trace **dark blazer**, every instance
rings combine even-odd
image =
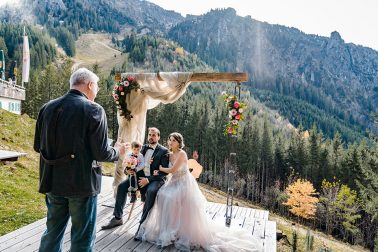
[[[101,165],[96,161],[114,161],[118,159],[119,153],[107,143],[107,122],[104,109],[98,104],[87,99],[85,95],[79,91],[71,89],[66,95],[49,102],[42,107],[39,113],[36,125],[34,144],[34,150],[40,153],[40,177],[39,192],[44,193],[50,192],[55,195],[60,196],[79,196],[84,197],[97,195],[100,191],[101,187]]]
[[[160,171],[158,176],[153,176],[153,174],[155,170],[159,170],[160,165],[164,167],[168,167],[169,163],[169,153],[168,149],[163,146],[159,144],[158,143],[152,155],[153,161],[150,165],[150,175],[152,176],[146,176],[150,182],[155,181],[162,180],[168,174]],[[144,144],[142,148],[141,152],[144,156],[147,151],[148,144]],[[145,163],[150,161],[149,160],[145,160]]]

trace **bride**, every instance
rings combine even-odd
[[[251,234],[242,230],[235,230],[220,226],[207,219],[205,210],[206,200],[200,190],[196,181],[193,176],[189,173],[187,165],[187,155],[182,149],[184,146],[184,141],[181,133],[170,133],[168,140],[168,144],[171,151],[169,168],[160,167],[160,171],[171,174],[167,176],[167,182],[162,186],[158,192],[157,199],[147,218],[141,225],[137,235],[138,238],[155,244],[159,246],[163,247],[173,244],[177,249],[186,251],[202,248],[208,251],[261,251],[262,249],[254,239]]]

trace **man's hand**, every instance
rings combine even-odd
[[[114,147],[119,150],[120,156],[124,156],[126,153],[129,148],[130,150],[130,146],[131,146],[129,142],[125,143],[122,143],[116,142]]]
[[[159,171],[158,170],[154,170],[153,174],[154,176],[158,176],[159,175]]]
[[[150,181],[146,178],[141,178],[138,182],[139,186],[142,187],[146,186],[149,182]]]

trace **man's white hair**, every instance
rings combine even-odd
[[[99,77],[94,73],[86,68],[79,68],[71,75],[70,80],[70,88],[72,88],[75,86],[82,85],[80,84],[85,84],[89,81],[96,83],[99,81]]]

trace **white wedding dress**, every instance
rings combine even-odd
[[[225,252],[238,251],[263,251],[261,245],[254,239],[250,233],[245,230],[228,228],[223,225],[216,224],[207,217],[205,210],[206,200],[193,176],[189,173],[187,165],[184,165],[174,173],[168,175],[166,183],[162,186],[158,192],[155,204],[151,210],[147,218],[141,226],[137,235],[141,239],[163,247],[173,244],[177,249],[185,251],[202,248],[207,251],[220,251]]]

